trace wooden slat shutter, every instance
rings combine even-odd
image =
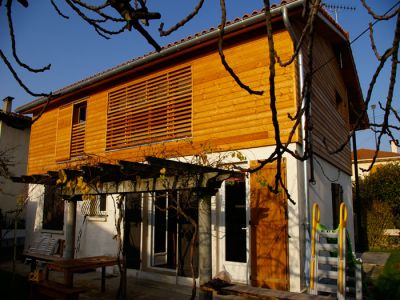
[[[113,91],[109,93],[107,123],[107,139],[106,146],[108,150],[116,149],[149,143],[187,137],[191,136],[192,126],[192,80],[191,67],[189,66],[160,75]]]
[[[288,230],[287,207],[287,198],[283,190],[278,195],[271,192],[268,185],[273,186],[274,184],[276,172],[276,163],[267,165],[260,170],[251,174],[250,202],[251,212],[251,281],[253,286],[284,290],[288,290],[289,286],[288,257]],[[286,167],[283,162],[281,172],[286,183]],[[251,167],[257,166],[257,161],[251,162]]]
[[[71,137],[72,115],[72,105],[69,106],[58,108],[57,132],[56,141],[56,161],[62,161],[70,159],[70,145]]]

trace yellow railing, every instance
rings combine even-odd
[[[320,211],[319,207],[317,203],[313,203],[313,208],[312,217],[313,215],[312,224],[311,247],[311,262],[310,283],[310,289],[314,289],[314,285],[315,267],[316,262],[315,261],[316,257],[315,248],[315,242],[317,229],[320,222]]]
[[[344,287],[344,283],[345,277],[344,279],[345,257],[345,251],[346,232],[347,214],[347,210],[346,205],[342,202],[340,206],[340,213],[339,234],[339,287],[339,291],[341,295],[345,294]]]

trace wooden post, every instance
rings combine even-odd
[[[75,245],[75,241],[76,219],[76,202],[73,198],[67,201],[66,200],[67,208],[66,227],[66,245],[64,253],[64,258],[69,259],[73,259],[74,257]]]
[[[212,279],[212,259],[211,236],[211,196],[207,194],[200,195],[199,204],[198,214],[199,230],[199,280],[200,286],[206,283]],[[212,299],[212,293],[204,291],[200,289],[199,294],[199,300],[208,300]]]

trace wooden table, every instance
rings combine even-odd
[[[47,266],[47,270],[52,270],[59,271],[64,273],[64,284],[69,287],[73,287],[73,273],[90,269],[102,268],[101,281],[101,291],[104,292],[105,290],[105,267],[110,266],[117,265],[118,261],[117,257],[107,256],[95,256],[93,257],[86,257],[73,259],[69,259],[56,261],[48,262]]]

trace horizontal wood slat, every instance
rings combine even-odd
[[[188,137],[192,135],[192,78],[191,67],[189,66],[118,89],[109,93],[107,123],[106,149],[111,150],[143,144],[173,139]]]
[[[83,154],[84,152],[85,132],[85,122],[81,122],[81,123],[74,124],[72,125],[71,138],[71,144],[70,153],[71,157],[75,157]]]

